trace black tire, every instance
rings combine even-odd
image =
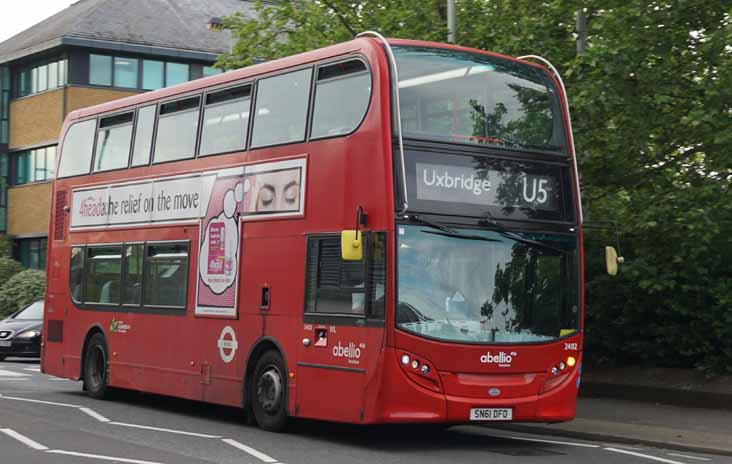
[[[83,373],[84,387],[90,397],[97,399],[102,399],[108,396],[107,374],[108,372],[108,352],[105,337],[100,333],[96,333],[90,339],[87,345],[84,355],[84,371]]]
[[[250,403],[256,421],[260,428],[268,431],[279,432],[284,430],[288,421],[287,408],[287,375],[283,360],[277,351],[271,350],[266,352],[258,359],[250,385]]]

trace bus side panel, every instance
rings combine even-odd
[[[245,363],[250,362],[253,368],[257,360],[247,358],[255,343],[260,342],[273,343],[281,351],[288,373],[295,373],[298,347],[301,342],[300,331],[302,324],[306,246],[306,239],[302,232],[304,220],[300,219],[245,222],[243,227],[242,260],[240,267],[242,274],[239,308],[240,321],[237,336],[241,333],[244,341],[240,346],[236,361],[240,366],[240,379],[244,377]],[[296,378],[288,378],[288,410],[294,413]],[[262,307],[262,288],[269,288],[269,307]]]

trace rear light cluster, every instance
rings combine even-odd
[[[406,352],[399,353],[399,365],[409,378],[421,386],[437,392],[441,392],[440,382],[439,378],[435,370],[429,361]]]
[[[542,383],[541,393],[544,393],[557,387],[563,383],[569,376],[572,368],[576,365],[576,358],[569,356],[565,361],[561,361],[550,368],[550,376]]]

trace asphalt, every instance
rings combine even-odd
[[[174,463],[252,463],[271,462],[327,464],[334,462],[416,464],[448,462],[523,463],[541,458],[543,463],[590,462],[597,464],[623,464],[652,461],[687,464],[703,461],[713,464],[732,462],[732,410],[719,408],[692,408],[654,403],[604,398],[579,398],[577,420],[562,424],[509,424],[499,427],[477,426],[458,426],[447,429],[388,427],[363,427],[298,420],[287,434],[272,434],[242,424],[240,410],[151,395],[122,393],[112,401],[94,401],[81,392],[79,383],[45,376],[33,362],[0,362],[0,431],[10,429],[50,449],[43,451],[34,450],[6,434],[0,434],[0,461],[38,464],[87,462],[67,453],[83,453],[115,459],[132,458],[137,462]],[[263,459],[224,442],[230,438],[271,459]]]

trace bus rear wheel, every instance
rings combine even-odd
[[[107,367],[108,353],[105,338],[101,333],[95,333],[88,342],[84,357],[84,369],[83,376],[85,389],[91,398],[102,399],[106,396],[108,391],[107,380]]]
[[[265,430],[276,432],[284,430],[287,422],[287,408],[286,399],[287,383],[286,372],[282,358],[277,351],[271,350],[264,353],[257,362],[251,381],[251,404],[255,419],[260,427]]]

